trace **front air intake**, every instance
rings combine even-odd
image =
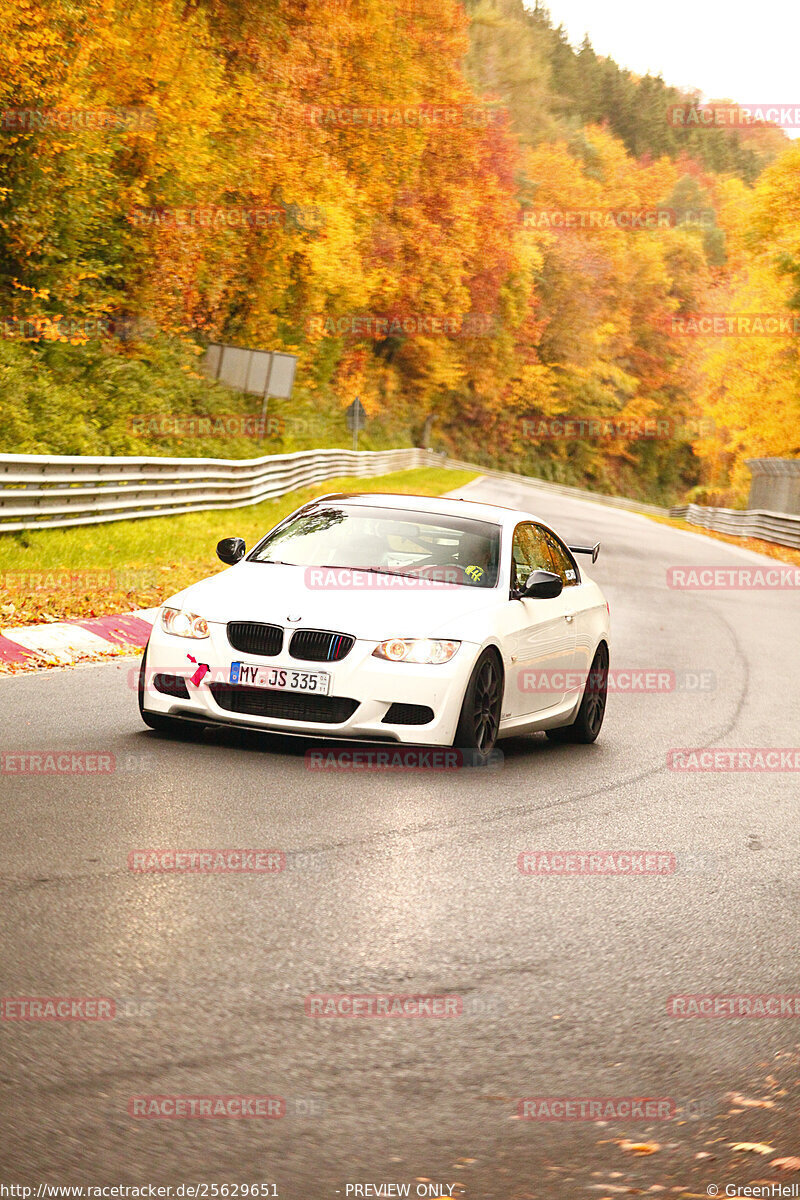
[[[431,707],[409,703],[394,702],[390,707],[383,718],[382,723],[406,725],[424,725],[430,723],[434,718],[434,713]]]
[[[165,695],[183,699],[189,699],[190,697],[184,677],[175,675],[158,673],[153,676],[153,685],[155,690]]]
[[[241,687],[212,682],[210,689],[216,703],[222,708],[230,712],[244,715],[295,721],[335,725],[344,723],[355,712],[359,702],[354,699],[342,697],[318,696],[252,687]]]

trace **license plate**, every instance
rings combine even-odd
[[[265,667],[237,662],[231,663],[230,684],[252,686],[272,690],[280,690],[321,695],[328,695],[330,687],[330,675],[323,672],[313,672],[274,667]]]

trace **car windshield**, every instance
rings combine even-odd
[[[497,583],[500,552],[500,527],[491,523],[471,519],[380,507],[331,503],[300,514],[271,533],[249,557],[249,561],[313,567],[347,568],[418,577],[444,583],[492,589]]]

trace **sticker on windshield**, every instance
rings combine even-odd
[[[571,569],[567,569],[565,573],[567,579],[575,579],[576,575],[575,571]]]
[[[465,568],[465,572],[474,582],[478,583],[482,579],[484,572],[483,568],[476,565],[470,565]]]

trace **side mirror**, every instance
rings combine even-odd
[[[542,570],[533,570],[522,588],[518,589],[517,598],[522,599],[537,599],[554,598],[560,595],[563,589],[563,580],[553,572]]]
[[[244,556],[246,552],[246,544],[243,538],[235,537],[229,537],[223,539],[218,542],[216,550],[218,558],[224,563],[228,565],[234,565],[240,561]]]

